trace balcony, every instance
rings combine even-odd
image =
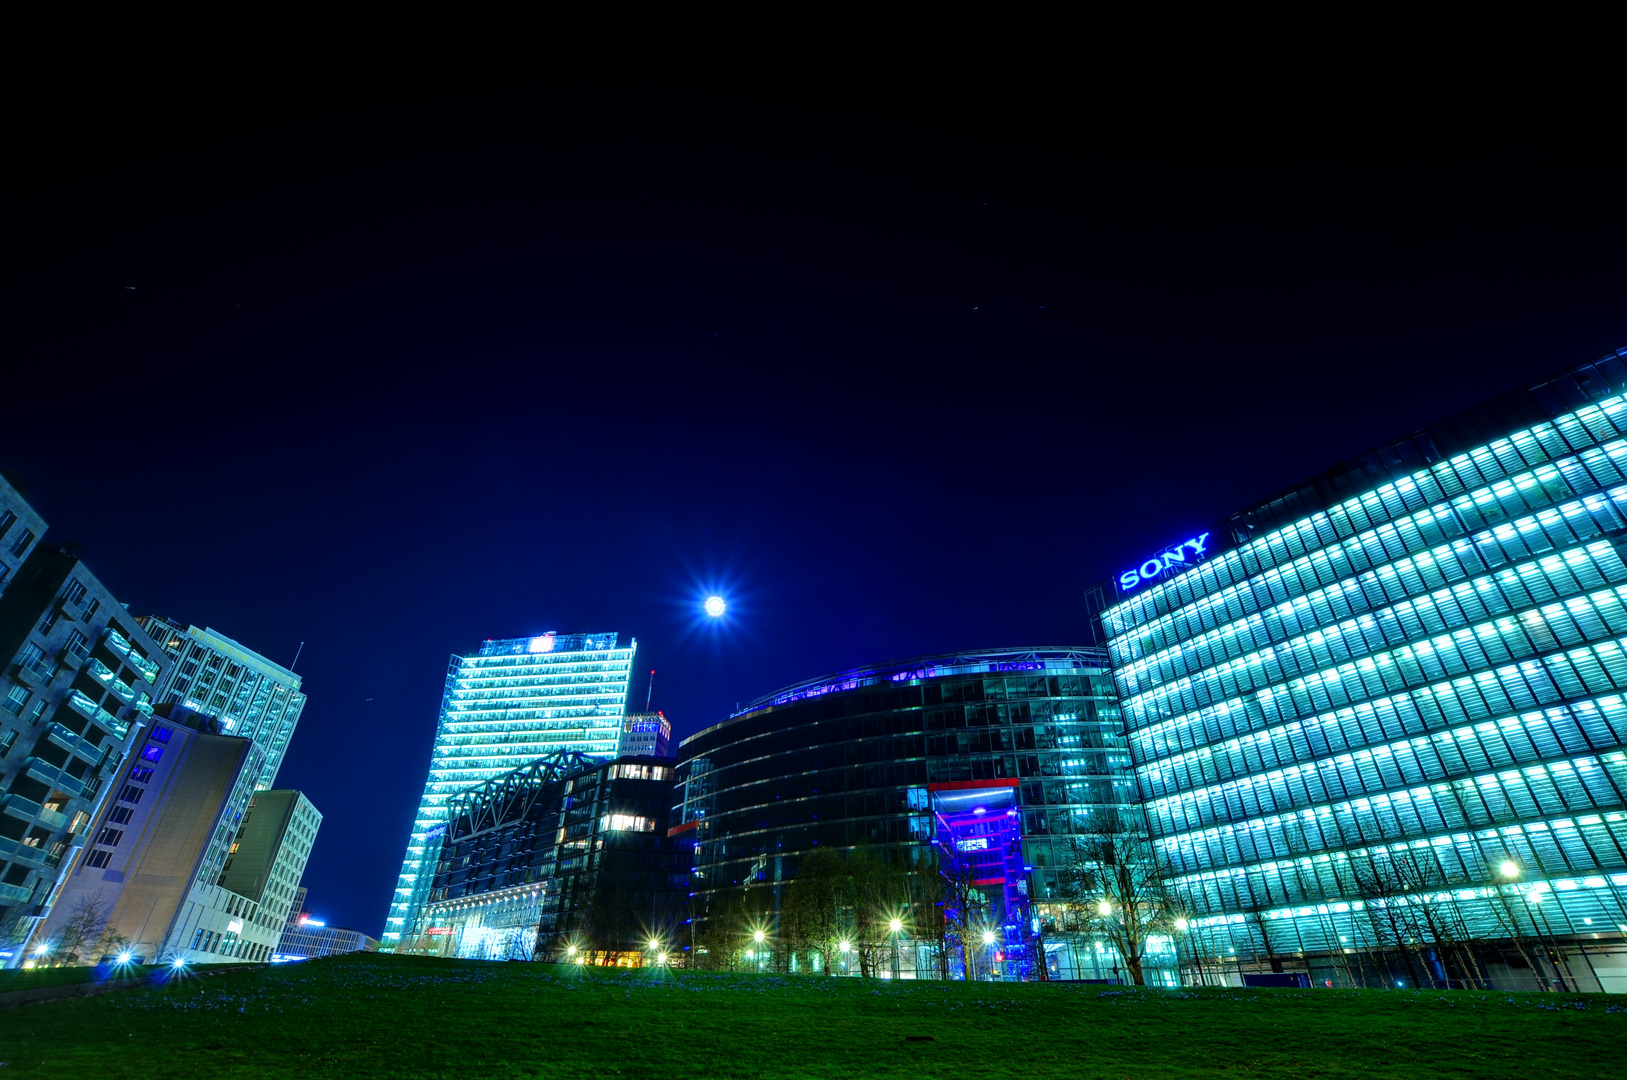
[[[100,762],[102,755],[101,748],[78,735],[60,723],[52,722],[47,729],[49,740],[92,764]]]
[[[5,902],[9,904],[14,904],[28,901],[32,895],[31,888],[0,883],[0,902]]]
[[[24,771],[39,781],[78,797],[84,797],[87,793],[87,786],[86,782],[70,775],[62,769],[35,757],[24,759]]]
[[[43,685],[48,681],[51,674],[51,666],[42,660],[29,663],[18,662],[14,669],[19,680],[27,684],[37,686]]]
[[[110,626],[103,633],[101,643],[117,655],[146,681],[151,684],[156,683],[160,666],[154,661],[142,657],[134,649],[130,642]]]
[[[101,708],[81,691],[73,690],[65,702],[80,713],[113,733],[121,742],[128,734],[128,725]]]
[[[35,819],[43,809],[40,804],[15,793],[0,794],[0,811],[7,812],[15,817],[31,821]]]
[[[47,851],[43,848],[29,845],[20,840],[0,837],[0,859],[8,859],[13,862],[42,868],[46,865]]]
[[[86,670],[89,675],[108,688],[127,705],[133,703],[136,697],[135,691],[126,683],[117,677],[113,671],[99,659],[90,658]]]
[[[48,808],[42,808],[38,815],[39,822],[54,832],[66,829],[69,821],[68,815]]]

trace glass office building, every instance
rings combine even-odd
[[[690,882],[690,846],[669,829],[674,774],[672,758],[621,755],[610,762],[562,751],[453,797],[420,931],[401,951],[479,959],[512,959],[634,967],[680,962]]]
[[[220,719],[223,733],[252,739],[265,755],[253,785],[257,791],[271,789],[306,701],[299,675],[211,629],[197,628],[160,616],[144,616],[137,620],[174,662],[157,694],[158,702],[183,704],[184,708]]]
[[[1143,805],[1153,837],[1193,923],[1181,943],[1192,977],[1303,970],[1320,984],[1485,985],[1627,990],[1627,805],[1627,564],[1627,363],[1612,355],[1497,400],[1320,474],[1123,573],[1102,615]]]
[[[753,890],[760,908],[777,913],[783,887],[795,877],[801,859],[820,846],[848,852],[863,845],[894,865],[915,866],[930,876],[937,896],[938,860],[976,862],[978,886],[1000,938],[976,977],[1037,977],[1031,963],[1037,927],[1050,978],[1114,978],[1114,960],[1101,944],[1064,931],[1056,873],[1069,857],[1069,838],[1086,833],[1093,813],[1107,808],[1128,812],[1135,799],[1118,709],[1104,651],[1085,648],[1041,648],[943,655],[842,672],[785,688],[751,703],[727,720],[683,740],[679,753],[680,804],[676,828],[694,844],[697,914],[725,907],[727,894]],[[902,978],[934,974],[925,946],[912,941],[900,966]],[[1171,965],[1156,942],[1148,968]],[[958,978],[964,968],[954,962],[948,972]]]
[[[389,951],[413,932],[427,894],[434,867],[425,853],[431,832],[446,822],[446,804],[453,795],[553,753],[566,750],[609,759],[617,753],[636,641],[620,647],[616,633],[561,635],[551,633],[537,637],[486,641],[474,656],[452,656],[428,776],[380,947]]]

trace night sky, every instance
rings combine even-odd
[[[0,465],[136,614],[152,611],[213,628],[286,665],[298,649],[309,702],[277,783],[305,790],[325,817],[304,882],[317,915],[378,934],[425,776],[448,656],[487,638],[608,629],[639,639],[635,703],[655,667],[654,701],[684,736],[780,685],[850,666],[954,649],[1089,642],[1083,590],[1314,471],[1527,381],[1627,344],[1627,214],[1614,124],[1577,139],[1526,116],[1265,115],[1242,110],[1116,116],[1057,87],[1025,99],[928,88],[841,97],[722,86],[706,91],[586,83],[374,86],[365,93],[125,93],[38,116],[14,134]],[[732,604],[723,626],[703,626],[698,606],[710,590]]]

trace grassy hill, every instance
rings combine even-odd
[[[31,1075],[113,1078],[174,1076],[505,1077],[876,1077],[947,1078],[1362,1077],[1620,1077],[1619,1049],[1627,1038],[1627,997],[1471,992],[1284,990],[1153,991],[1066,984],[972,984],[614,970],[356,955],[0,1011],[0,1080]]]

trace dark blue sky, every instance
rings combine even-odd
[[[838,668],[949,649],[1087,641],[1083,590],[1235,509],[1333,462],[1511,387],[1627,343],[1627,235],[1618,146],[1554,135],[1515,117],[1443,126],[1351,109],[1304,118],[1152,113],[1106,122],[1062,93],[994,99],[952,91],[843,97],[585,86],[382,87],[361,96],[134,94],[115,109],[72,106],[27,130],[12,234],[0,464],[130,606],[210,626],[286,664],[302,640],[308,706],[278,782],[305,790],[326,817],[304,883],[327,920],[379,932],[425,772],[448,655],[488,637],[609,629],[639,638],[639,673],[658,669],[655,702],[686,735],[777,686]],[[697,627],[696,610],[709,587],[733,602],[726,630]]]

